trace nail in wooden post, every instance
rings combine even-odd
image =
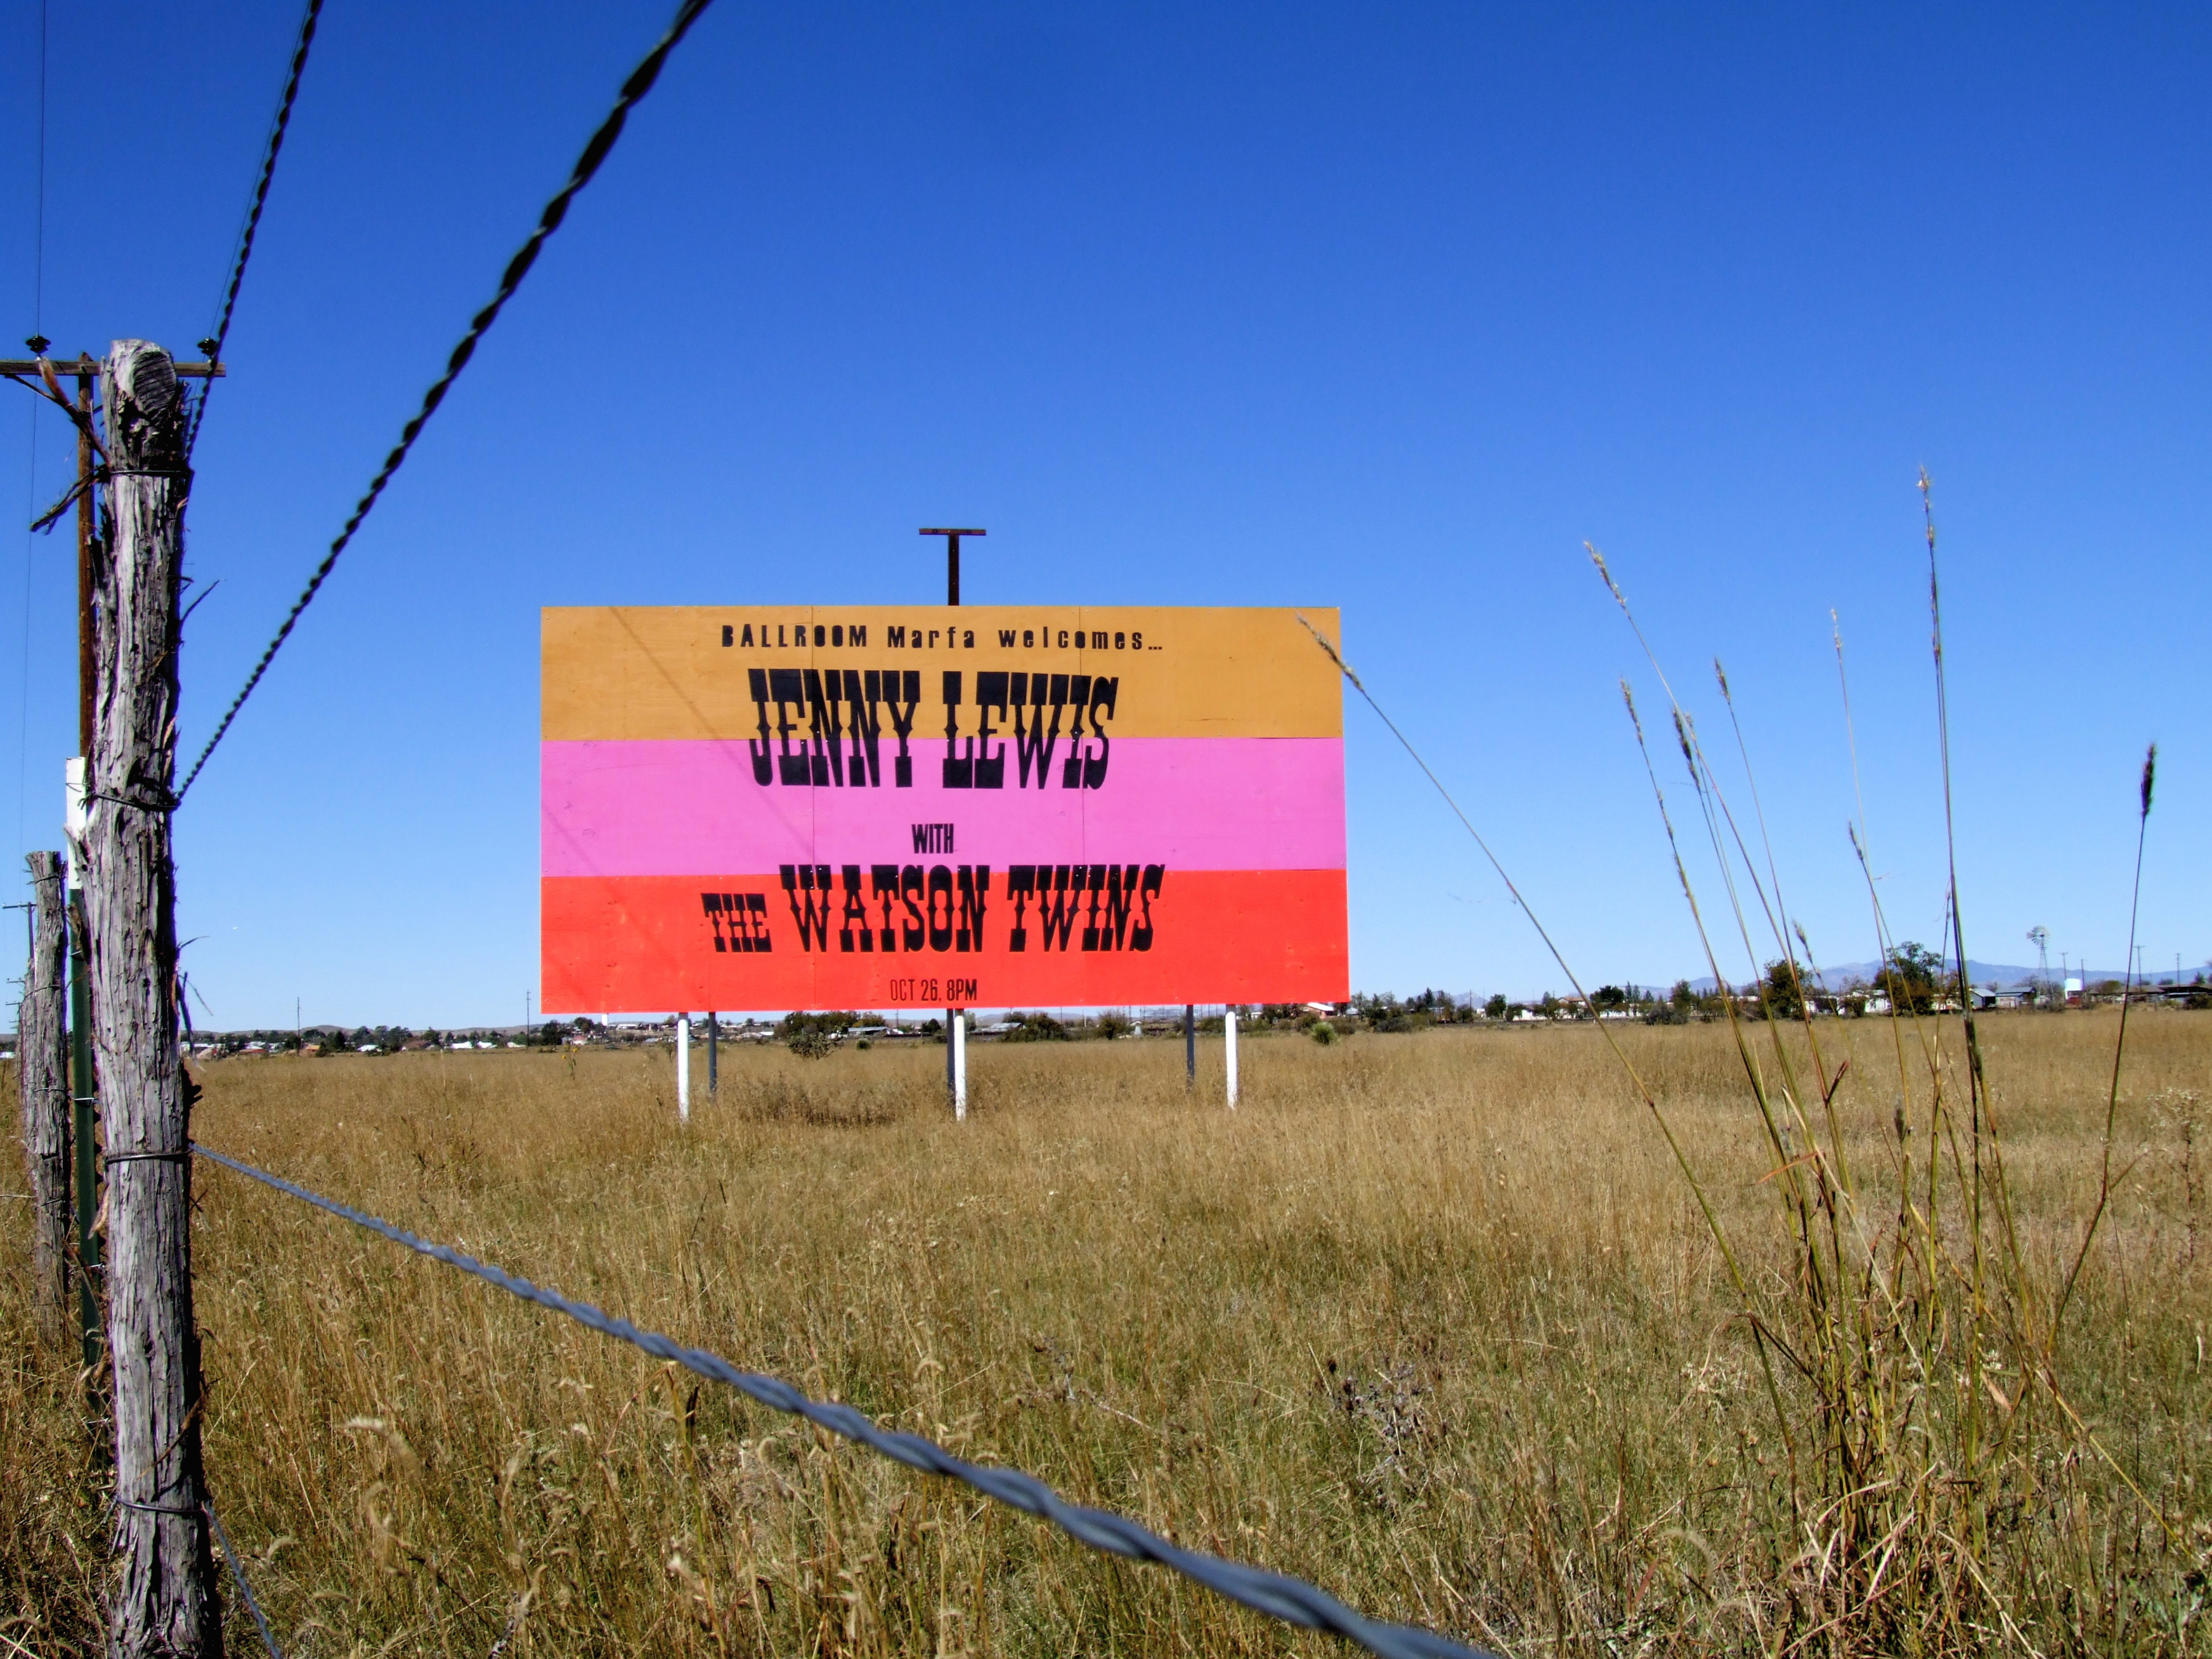
[[[169,354],[147,342],[118,341],[103,365],[111,539],[96,561],[95,722],[88,761],[84,894],[95,1070],[103,1111],[108,1187],[108,1332],[114,1387],[117,1572],[109,1621],[109,1656],[217,1656],[223,1648],[207,1518],[200,1431],[204,1401],[191,1265],[190,1083],[179,1056],[170,799],[174,781],[181,527],[189,482],[184,453],[186,406]]]
[[[33,1218],[33,1280],[39,1335],[57,1352],[66,1340],[70,1278],[70,1099],[68,1084],[68,1046],[64,1016],[66,940],[61,854],[43,850],[27,854],[33,891],[31,954],[19,1016],[18,1075]]]

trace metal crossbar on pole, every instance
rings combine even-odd
[[[1325,1592],[1302,1581],[1176,1546],[1125,1516],[1067,1503],[1045,1484],[1018,1470],[972,1464],[922,1437],[886,1430],[849,1405],[816,1401],[780,1379],[740,1370],[714,1354],[684,1345],[460,1253],[194,1142],[195,1154],[489,1283],[521,1299],[565,1315],[587,1328],[738,1390],[762,1405],[801,1418],[915,1470],[953,1479],[1006,1505],[1055,1524],[1076,1540],[1103,1553],[1163,1565],[1233,1601],[1287,1624],[1338,1635],[1382,1659],[1492,1659],[1488,1656],[1428,1631],[1366,1619]]]

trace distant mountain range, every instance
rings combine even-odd
[[[1987,963],[1969,957],[1967,979],[1971,984],[1984,986],[1993,983],[2008,988],[2033,980],[2037,970],[2024,965]],[[1830,987],[1838,988],[1851,981],[1871,982],[1882,966],[1877,961],[1838,964],[1823,964],[1818,976]],[[2054,963],[2049,971],[2054,981],[2068,976],[2079,977],[2094,985],[2106,980],[2125,981],[2125,969],[2099,969],[2085,970],[2075,965],[2063,969]],[[2174,982],[2176,975],[2171,969],[2161,971],[2147,969],[2142,982],[2155,984]],[[1692,989],[1705,994],[1715,989],[1715,981],[1709,975],[1690,981]],[[2179,978],[2186,982],[2199,970],[2184,968]]]

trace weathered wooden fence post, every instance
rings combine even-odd
[[[70,1109],[64,1018],[66,939],[61,854],[45,850],[27,854],[33,889],[33,938],[18,1024],[18,1075],[30,1196],[33,1212],[33,1261],[39,1332],[43,1341],[57,1352],[66,1339],[70,1286]]]
[[[171,826],[178,701],[181,528],[189,483],[184,450],[185,404],[168,353],[140,340],[114,343],[102,371],[110,463],[107,544],[98,573],[94,740],[88,759],[85,898],[95,1057],[108,1176],[108,1331],[114,1390],[116,1534],[122,1561],[108,1628],[111,1659],[222,1654],[222,1627],[206,1515],[201,1434],[203,1383],[191,1277],[189,1107],[193,1092],[179,1057]]]

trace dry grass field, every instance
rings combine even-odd
[[[667,1052],[234,1060],[205,1066],[196,1133],[206,1143],[635,1320],[1139,1518],[1181,1541],[1312,1578],[1370,1614],[1422,1623],[1509,1655],[1942,1651],[2159,1654],[2203,1651],[2209,1507],[2203,1123],[2212,1016],[2136,1012],[2121,1094],[2118,1196],[2056,1338],[2048,1315],[2094,1200],[2115,1018],[2107,1013],[1984,1019],[2009,1198],[2010,1291],[1972,1288],[1973,1243],[1936,1203],[1942,1263],[1917,1303],[1902,1270],[1826,1305],[1868,1360],[1865,1419],[1887,1459],[1846,1492],[1815,1453],[1838,1418],[1833,1389],[1782,1363],[1771,1393],[1745,1307],[1785,1309],[1805,1293],[1770,1151],[1725,1026],[1623,1031],[1735,1251],[1743,1294],[1650,1110],[1592,1027],[1249,1041],[1242,1110],[1224,1109],[1218,1043],[1187,1096],[1179,1041],[976,1048],[971,1119],[956,1126],[941,1103],[941,1048],[725,1053],[720,1097],[677,1127]],[[211,1490],[289,1655],[516,1655],[1243,1654],[1323,1649],[1154,1571],[1097,1557],[1042,1525],[832,1440],[204,1163],[196,1243]],[[105,1528],[71,1369],[30,1340],[20,1200],[9,1201],[0,1293],[0,1653],[76,1651],[92,1627]],[[1890,1262],[1917,1248],[1899,1219],[1897,1145],[1927,1133],[1925,1091],[1902,1088],[1891,1024],[1820,1021],[1827,1069],[1849,1054],[1834,1143],[1859,1183],[1842,1258]],[[2010,1319],[2025,1333],[1967,1361],[1959,1335]],[[1847,1538],[1832,1517],[1872,1504],[1880,1525]],[[1883,1348],[1882,1309],[1912,1338]],[[234,1607],[232,1652],[258,1647]]]

